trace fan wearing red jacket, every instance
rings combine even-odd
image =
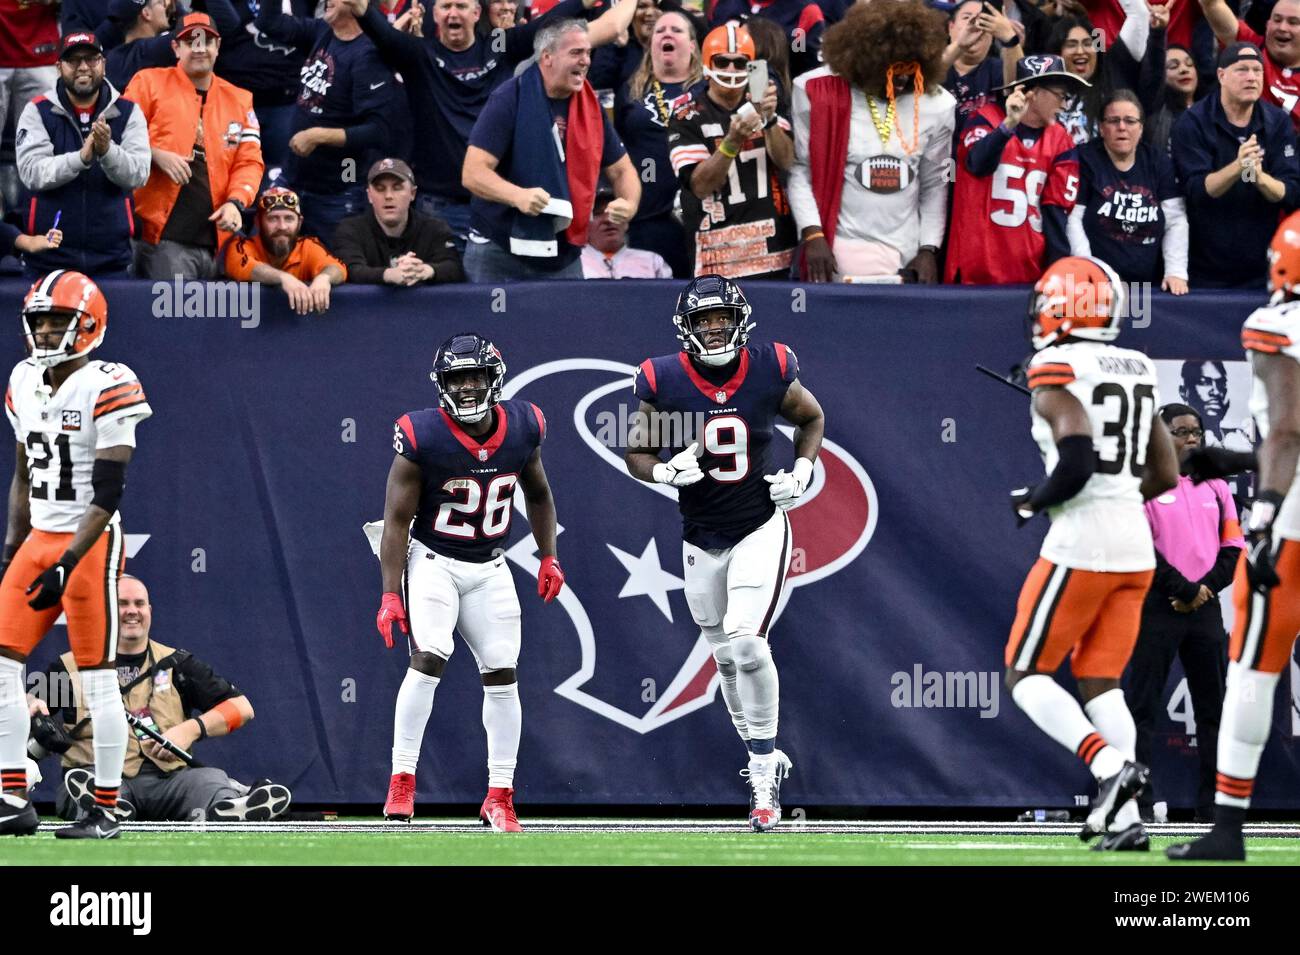
[[[1016,79],[1003,107],[988,103],[971,115],[960,135],[945,281],[967,284],[1006,284],[1033,283],[1049,263],[1070,253],[1065,225],[1078,193],[1078,164],[1072,137],[1054,118],[1069,99],[1091,84],[1066,70],[1059,56],[1032,55],[1017,62]]]

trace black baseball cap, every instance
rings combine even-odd
[[[84,47],[92,49],[96,53],[103,54],[103,48],[93,33],[86,31],[78,31],[64,35],[62,39],[60,49],[60,59],[66,58],[72,50]]]
[[[1080,89],[1089,88],[1093,85],[1076,74],[1068,71],[1062,58],[1056,55],[1036,54],[1023,57],[1016,62],[1016,79],[994,89],[999,90],[1013,89],[1018,86],[1032,87],[1054,81],[1065,81],[1076,84]]]
[[[1260,49],[1253,43],[1238,41],[1230,44],[1223,49],[1219,56],[1217,64],[1219,69],[1225,69],[1243,60],[1255,62],[1263,64],[1263,58]]]

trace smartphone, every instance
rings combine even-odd
[[[749,97],[757,105],[762,99],[766,92],[769,81],[768,63],[764,60],[753,60],[748,65],[749,76],[748,81]]]

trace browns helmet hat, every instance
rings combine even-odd
[[[1088,256],[1068,256],[1050,265],[1035,285],[1030,299],[1027,320],[1029,334],[1034,350],[1039,351],[1068,337],[1104,342],[1113,341],[1119,334],[1121,321],[1126,309],[1126,291],[1114,269],[1099,259]]]
[[[722,86],[729,88],[740,88],[748,83],[748,73],[747,69],[721,71],[713,68],[713,60],[716,55],[734,56],[744,56],[750,63],[756,59],[756,49],[748,30],[743,26],[732,22],[717,27],[706,36],[702,49],[703,71],[705,75]]]
[[[501,352],[492,342],[474,333],[460,333],[446,340],[436,352],[430,378],[437,384],[440,394],[440,406],[455,420],[465,423],[473,423],[481,420],[500,399],[506,373],[506,367]],[[458,392],[453,396],[449,387],[451,375],[457,372],[482,369],[488,374],[485,388]],[[475,397],[473,407],[463,407],[460,402],[467,393]]]
[[[39,366],[50,367],[87,354],[102,343],[107,327],[108,308],[106,298],[93,280],[78,271],[57,270],[36,281],[24,297],[21,314],[28,353]],[[71,319],[58,346],[52,349],[37,347],[32,321],[36,316],[50,313],[71,313]]]
[[[1269,264],[1268,289],[1274,303],[1291,299],[1300,295],[1300,212],[1292,212],[1278,227],[1270,243],[1267,255]]]
[[[750,332],[757,323],[747,322],[752,310],[739,286],[733,280],[711,273],[693,279],[679,297],[674,315],[678,338],[684,351],[705,364],[717,366],[726,364],[747,344]],[[695,324],[696,317],[718,308],[725,308],[731,312],[731,321],[723,330],[727,335],[727,342],[719,348],[709,349]]]

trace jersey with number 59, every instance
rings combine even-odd
[[[410,412],[397,420],[394,427],[394,451],[420,466],[422,478],[420,501],[410,535],[435,552],[454,559],[482,563],[495,559],[509,530],[513,509],[513,493],[522,469],[545,438],[546,420],[538,407],[526,401],[508,400],[497,403],[490,412],[494,419],[490,432],[479,437],[470,436],[443,408],[433,408]]]
[[[653,443],[675,453],[698,441],[704,479],[678,490],[685,541],[705,549],[729,549],[770,519],[775,510],[764,475],[775,472],[771,449],[775,421],[789,386],[798,378],[798,361],[793,351],[781,343],[744,346],[734,366],[715,370],[696,365],[684,351],[647,360],[638,368],[634,383],[635,396],[654,407],[657,414],[651,423]]]
[[[1148,357],[1137,351],[1099,343],[1069,343],[1041,349],[1028,366],[1028,379],[1031,390],[1059,385],[1081,402],[1091,422],[1096,460],[1095,470],[1082,490],[1065,503],[1050,510],[1051,526],[1041,549],[1042,557],[1061,566],[1092,571],[1125,573],[1155,568],[1155,558],[1150,528],[1145,514],[1141,486],[1154,415],[1160,406],[1155,367]],[[1031,433],[1040,450],[1048,474],[1056,467],[1058,455],[1050,423],[1033,409]]]
[[[945,282],[971,284],[1032,284],[1040,277],[1046,245],[1042,219],[1044,206],[1058,206],[1067,214],[1076,203],[1079,181],[1079,167],[1074,141],[1064,127],[1055,122],[1038,131],[1021,124],[1007,140],[992,175],[976,175],[968,170],[967,158],[973,147],[987,136],[1005,136],[999,128],[1006,115],[997,104],[985,104],[970,117],[958,137],[957,170],[952,203],[954,227],[950,230]]]
[[[152,414],[140,381],[127,365],[93,360],[72,373],[53,394],[45,379],[44,370],[29,358],[14,367],[5,397],[6,412],[18,442],[25,446],[30,487],[30,516],[33,529],[56,533],[74,533],[93,495],[92,474],[96,451],[114,446],[135,446],[134,427]]]
[[[1248,353],[1280,354],[1300,362],[1300,301],[1292,301],[1258,309],[1249,316],[1242,329],[1242,343]],[[1277,535],[1290,540],[1300,540],[1300,466],[1298,466],[1296,480],[1287,494],[1275,523]],[[1253,376],[1249,408],[1255,420],[1261,439],[1266,438],[1270,430],[1268,401],[1265,386],[1258,376]]]

